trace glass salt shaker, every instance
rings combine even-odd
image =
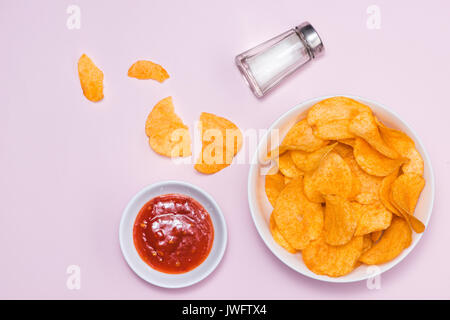
[[[268,91],[301,66],[322,54],[324,50],[323,44],[318,34],[309,22],[305,22],[253,48],[238,55],[235,60],[238,67],[252,91],[259,98],[264,96]]]

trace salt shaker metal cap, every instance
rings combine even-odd
[[[323,54],[324,50],[324,45],[319,35],[309,22],[305,22],[257,46],[238,55],[235,60],[238,67],[252,91],[258,98],[263,96],[285,78],[300,67]]]

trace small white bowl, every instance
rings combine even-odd
[[[327,96],[312,99],[297,105],[274,122],[260,142],[250,168],[248,180],[248,197],[251,214],[256,227],[262,239],[275,256],[292,269],[311,278],[324,281],[344,283],[364,280],[375,276],[392,268],[405,258],[414,248],[422,236],[413,232],[412,244],[393,260],[376,267],[370,267],[362,265],[349,274],[344,276],[335,278],[316,274],[308,269],[301,258],[301,253],[291,254],[282,248],[273,240],[269,227],[269,218],[273,209],[265,194],[265,176],[260,173],[263,166],[256,159],[263,159],[267,152],[267,147],[270,137],[270,130],[279,129],[280,142],[293,124],[305,117],[308,109],[316,103],[332,96]],[[417,149],[424,159],[424,176],[426,183],[416,208],[415,216],[427,226],[432,212],[435,193],[435,185],[434,176],[429,157],[419,138],[415,133],[396,113],[376,102],[359,97],[344,95],[370,106],[377,117],[388,126],[404,131],[415,141]]]
[[[227,229],[224,217],[219,207],[213,198],[207,193],[201,189],[188,183],[179,181],[163,181],[146,187],[135,195],[129,202],[124,211],[121,220],[119,230],[119,236],[121,249],[125,259],[132,270],[140,277],[146,281],[160,287],[171,288],[179,288],[192,285],[204,279],[217,267],[223,256],[227,245]],[[169,274],[160,272],[152,268],[141,259],[134,245],[133,238],[133,228],[135,220],[141,208],[151,199],[157,196],[172,193],[184,194],[191,197],[198,201],[208,212],[211,218],[214,229],[214,236],[213,245],[209,254],[204,262],[194,269],[186,273],[180,274]]]

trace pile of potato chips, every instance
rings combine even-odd
[[[370,265],[385,263],[397,257],[412,242],[412,230],[418,233],[424,232],[425,225],[413,215],[425,181],[423,177],[424,162],[412,139],[403,132],[387,127],[377,119],[368,106],[346,97],[334,97],[319,102],[310,108],[306,117],[291,128],[278,148],[270,152],[268,157],[276,161],[278,169],[266,176],[265,185],[266,194],[274,209],[270,218],[270,227],[274,240],[291,254],[301,251],[304,264],[316,274],[337,277],[348,274],[362,263]]]

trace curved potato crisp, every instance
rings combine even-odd
[[[157,81],[161,83],[165,80],[169,78],[169,75],[165,69],[161,65],[145,60],[139,60],[130,67],[128,71],[128,76],[139,79],[152,79]]]
[[[280,232],[276,224],[273,213],[272,213],[270,217],[270,230],[275,241],[276,242],[282,247],[286,250],[291,253],[295,253],[297,252],[284,238]]]
[[[272,206],[273,207],[275,206],[276,200],[278,197],[280,193],[285,186],[284,177],[280,172],[275,173],[277,174],[267,175],[265,177],[265,191],[268,199]]]
[[[364,263],[370,265],[386,263],[398,256],[401,252],[411,244],[412,238],[411,231],[407,223],[402,218],[394,217],[390,226],[383,234],[380,240],[372,246],[369,250],[362,254],[359,260]]]
[[[191,142],[188,128],[175,113],[172,101],[172,97],[167,97],[158,102],[153,108],[147,119],[145,128],[147,136],[149,137],[149,144],[154,151],[162,155],[169,157],[183,157],[191,155]]]
[[[280,146],[293,146],[297,147],[297,150],[301,150],[306,152],[310,152],[314,151],[327,144],[327,142],[315,136],[312,129],[308,124],[308,123],[305,119],[296,123],[288,132],[282,142]]]
[[[348,198],[352,190],[353,177],[350,168],[340,155],[333,151],[330,151],[324,158],[317,169],[311,173],[305,174],[304,187],[305,193],[310,201],[318,203],[325,202],[323,195],[338,195],[344,198]]]
[[[380,239],[383,233],[383,231],[381,230],[379,231],[375,231],[370,234],[372,242],[375,243]]]
[[[380,133],[376,122],[372,113],[364,112],[356,116],[350,121],[349,128],[350,132],[363,139],[368,143],[376,150],[383,155],[389,158],[394,159],[398,158],[399,154],[385,142],[382,138]]]
[[[425,181],[420,175],[408,173],[404,173],[397,177],[393,183],[391,189],[392,195],[392,199],[399,208],[403,209],[407,214],[414,215],[415,208],[418,201],[420,194],[425,186]]]
[[[355,232],[355,236],[368,234],[373,232],[387,229],[391,223],[392,217],[392,213],[387,210],[380,202],[370,205],[364,205],[354,202],[353,201],[352,207],[355,212],[360,218]]]
[[[327,140],[345,140],[350,139],[355,137],[355,135],[349,131],[350,120],[347,119],[343,120],[337,120],[320,124],[313,127],[313,131],[314,135],[322,139]]]
[[[326,243],[323,234],[319,239],[312,241],[302,252],[302,257],[305,264],[310,270],[319,275],[326,275],[332,277],[337,277],[345,275],[349,273],[354,269],[363,249],[363,237],[361,236],[352,238],[347,244],[340,246],[333,246]]]
[[[372,238],[370,234],[367,234],[363,236],[363,246],[362,253],[366,252],[368,250],[372,247],[373,242]]]
[[[354,153],[355,158],[359,166],[366,172],[371,175],[378,176],[386,176],[395,171],[402,164],[403,160],[401,159],[391,159],[384,156],[374,149],[366,142],[362,138],[357,138],[355,142]]]
[[[361,112],[371,112],[371,109],[367,106],[347,97],[333,97],[321,101],[312,106],[309,110],[307,115],[307,119],[308,123],[312,126],[338,120],[349,120]]]
[[[95,102],[102,100],[104,96],[103,93],[103,81],[104,77],[103,73],[93,62],[87,55],[83,54],[79,59],[78,64],[78,70],[80,82],[83,92],[83,93],[88,100]]]
[[[391,186],[392,184],[396,179],[398,175],[398,169],[394,171],[394,172],[383,178],[381,185],[379,189],[379,197],[382,204],[391,212],[400,217],[402,217],[402,215],[391,202],[390,199]]]
[[[303,186],[302,176],[291,181],[281,192],[276,202],[273,213],[275,220],[277,226],[286,241],[295,249],[301,250],[307,246],[310,241],[319,237],[323,227],[323,210],[320,204],[313,203],[308,200],[302,192]]]
[[[331,245],[341,245],[345,244],[351,240],[355,232],[359,218],[359,214],[353,210],[349,201],[339,196],[331,195],[325,196],[326,202],[324,221],[324,236],[327,243]]]
[[[295,178],[301,175],[303,175],[303,172],[299,170],[295,164],[294,163],[291,157],[291,152],[288,152],[283,154],[283,155],[279,157],[278,162],[279,169],[284,176],[291,178]]]
[[[319,165],[321,161],[337,144],[337,143],[325,146],[313,152],[295,151],[290,151],[290,155],[296,167],[300,169],[301,171],[306,172],[312,171],[316,169]]]
[[[194,167],[198,171],[205,174],[210,174],[215,173],[225,168],[231,164],[233,158],[238,152],[241,149],[243,140],[242,133],[234,123],[222,117],[217,116],[213,114],[203,112],[200,117],[200,128],[202,140],[202,151]]]

